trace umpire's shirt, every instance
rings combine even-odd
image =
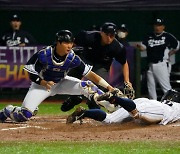
[[[107,45],[101,45],[101,35],[99,31],[81,31],[75,38],[75,44],[78,46],[82,46],[84,49],[83,54],[82,54],[86,61],[92,65],[98,65],[108,70],[109,70],[110,66],[112,62],[113,58],[123,65],[126,63],[126,51],[124,47],[120,42],[115,39],[114,39],[112,43]]]
[[[150,63],[155,63],[162,62],[163,60],[164,54],[166,49],[168,48],[169,50],[176,49],[177,51],[178,45],[178,40],[171,34],[164,31],[160,34],[151,33],[145,37],[145,38],[142,43],[146,48],[148,61]]]

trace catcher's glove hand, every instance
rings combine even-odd
[[[114,88],[114,90],[110,92],[110,91],[98,96],[97,99],[97,101],[107,100],[108,101],[111,103],[113,103],[113,99],[112,96],[115,96],[123,98],[127,98],[127,96],[122,93],[118,88]]]
[[[135,97],[135,92],[133,88],[131,83],[129,82],[124,82],[125,86],[124,87],[124,94],[130,99],[134,99]]]
[[[114,88],[114,90],[110,92],[114,95],[112,96],[117,96],[123,98],[129,98],[124,94],[123,93],[120,89],[116,88]]]

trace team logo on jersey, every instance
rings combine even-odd
[[[17,37],[17,40],[7,40],[6,45],[9,46],[15,46],[20,44],[21,43],[20,38],[21,37]]]
[[[148,42],[148,44],[151,48],[152,47],[163,45],[165,44],[165,37],[163,37],[159,40],[150,39]]]

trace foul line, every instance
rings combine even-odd
[[[22,129],[31,128],[36,128],[45,130],[49,128],[45,128],[40,126],[21,126],[23,127],[19,127],[5,128],[1,129],[1,131],[14,130]]]

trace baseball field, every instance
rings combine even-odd
[[[66,125],[65,120],[66,116],[74,110],[72,110],[66,113],[60,112],[60,104],[56,103],[44,103],[40,105],[38,115],[34,117],[29,121],[25,123],[12,123],[10,120],[5,123],[0,123],[0,153],[4,154],[15,153],[21,154],[22,153],[29,153],[33,154],[40,153],[46,154],[47,153],[54,153],[52,154],[61,153],[68,154],[79,153],[77,154],[86,153],[104,153],[110,154],[119,153],[156,154],[154,153],[161,154],[180,154],[180,124],[179,122],[171,124],[166,126],[152,125],[147,125],[139,123],[132,121],[122,124],[117,124],[107,125],[87,119],[83,119],[83,125],[78,122],[71,125]],[[0,108],[2,108],[6,105],[6,103],[1,103]],[[20,105],[19,103],[16,105]]]

